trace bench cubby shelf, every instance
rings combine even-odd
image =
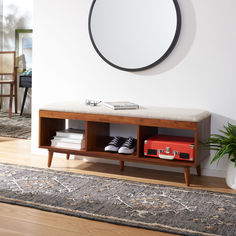
[[[203,149],[200,144],[204,142],[209,138],[210,132],[210,115],[206,114],[196,121],[150,118],[131,116],[122,115],[116,115],[116,111],[112,111],[108,114],[76,112],[41,109],[39,112],[39,147],[48,150],[48,166],[50,168],[54,152],[67,154],[67,159],[69,159],[69,155],[71,154],[117,160],[120,162],[120,171],[123,171],[124,167],[124,162],[132,162],[167,166],[184,168],[185,181],[188,186],[190,185],[190,167],[196,167],[198,175],[200,175],[200,160],[209,156],[209,150]],[[169,160],[154,158],[144,157],[143,148],[144,140],[154,135],[158,134],[158,128],[167,128],[192,130],[194,134],[195,146],[195,160],[192,162],[187,161]],[[110,140],[109,133],[111,123],[126,124],[135,125],[137,129],[137,149],[135,153],[131,155],[126,155],[115,153],[110,153],[104,152],[104,148]],[[64,149],[51,146],[50,140],[55,136],[56,132],[65,128],[65,119],[85,121],[85,148],[81,150]]]

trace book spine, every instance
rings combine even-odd
[[[114,110],[134,110],[139,108],[137,107],[124,107],[120,106],[118,107],[114,107]]]
[[[104,103],[104,107],[105,106],[109,108],[114,109],[114,106],[109,104]]]
[[[108,104],[104,104],[104,106],[105,106],[112,109],[117,110],[126,110],[135,109],[139,109],[139,106],[115,106]]]
[[[57,130],[56,135],[57,137],[61,137],[75,139],[83,139],[84,138],[84,134],[76,134],[70,133],[58,132]]]
[[[59,136],[54,136],[54,139],[53,140],[61,142],[72,143],[81,144],[79,143],[83,142],[84,138],[80,139],[73,139],[65,137]]]
[[[81,144],[69,143],[61,142],[57,142],[57,140],[51,140],[51,146],[57,147],[60,148],[64,148],[69,149],[67,148],[74,149],[80,150],[80,149],[85,147],[85,145],[83,141]]]

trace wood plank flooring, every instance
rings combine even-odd
[[[118,236],[120,235],[125,236],[136,235],[134,236],[171,235],[170,234],[147,230],[95,221],[59,214],[47,212],[30,208],[7,204],[0,203],[0,235],[9,236],[20,236],[24,235],[35,236],[41,235],[72,236],[76,235],[85,236]],[[119,172],[119,166],[107,164],[83,162],[82,160],[66,160],[66,156],[63,158],[55,156],[52,163],[51,169],[74,172],[78,173],[119,178],[148,183],[162,184],[185,187],[183,174],[178,173],[174,173],[129,167],[125,167],[125,171],[122,173]],[[14,139],[0,137],[0,163],[8,163],[38,167],[47,168],[47,156],[33,155],[30,150],[30,140]],[[236,191],[229,189],[226,185],[224,179],[212,177],[204,177],[192,176],[192,183],[191,188],[205,189],[207,190],[232,193],[236,193]]]

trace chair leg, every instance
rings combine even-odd
[[[27,96],[28,88],[25,88],[25,92],[24,93],[22,105],[20,115],[22,116],[24,108],[25,102]]]
[[[8,117],[11,118],[12,116],[12,107],[13,93],[13,84],[10,84],[10,94],[9,109],[9,113]]]
[[[15,112],[16,114],[18,110],[17,101],[17,82],[15,82],[14,87],[14,102],[15,108]]]

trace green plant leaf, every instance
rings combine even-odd
[[[216,152],[211,162],[211,164],[216,161],[220,162],[219,161],[220,159],[227,154],[228,154],[228,160],[233,160],[235,164],[236,162],[236,125],[233,125],[228,122],[226,126],[224,124],[223,129],[217,130],[220,132],[217,134],[212,134],[208,141],[203,145],[210,150],[212,150],[216,151]]]
[[[219,150],[218,151],[215,155],[211,162],[212,163],[217,160],[219,161],[225,154],[229,153],[230,149],[231,151],[230,145],[228,145],[223,148]]]

